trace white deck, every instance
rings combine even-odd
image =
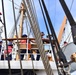
[[[33,66],[32,64],[32,61],[27,61],[23,60],[22,63],[22,68],[25,69],[33,69],[33,67],[34,64],[34,69],[42,69],[43,71],[44,67],[42,61],[33,61]],[[10,61],[11,69],[20,69],[20,61]],[[5,61],[0,61],[0,69],[8,69],[8,61],[4,60]],[[53,70],[56,70],[56,66],[54,62],[50,62],[50,64]]]
[[[44,67],[42,61],[33,61],[34,68],[36,71],[37,69],[36,74],[39,75],[47,75],[44,69]],[[32,62],[32,61],[27,61],[23,60],[22,63],[22,68],[25,69],[33,69]],[[20,66],[20,61],[10,61],[11,69],[21,69]],[[0,61],[0,69],[8,69],[8,61],[4,60],[5,61]],[[58,73],[56,67],[55,62],[50,62],[50,64],[52,68],[54,75],[58,75]]]

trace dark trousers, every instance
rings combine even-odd
[[[37,55],[36,60],[39,61],[40,59],[40,55]],[[35,60],[33,53],[31,56],[31,60]]]
[[[2,53],[1,57],[1,60],[4,60],[4,55]]]
[[[26,53],[26,50],[25,49],[21,49],[21,52],[19,52],[23,54],[20,54],[20,58],[22,61],[24,57],[24,53]]]
[[[9,54],[7,58],[6,56],[6,60],[9,60],[7,59],[12,60],[12,54],[10,54],[10,56]]]

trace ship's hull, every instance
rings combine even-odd
[[[32,61],[24,61],[26,60],[22,61],[22,66],[24,75],[33,75],[37,74],[35,75],[47,75],[44,68],[42,61],[33,61],[33,64]],[[20,62],[18,61],[10,61],[10,63],[12,75],[21,75]],[[8,62],[9,61],[0,61],[0,67],[1,65],[0,70],[0,75],[9,75]],[[51,60],[50,64],[52,68],[54,75],[58,75],[55,63],[56,62],[52,62]],[[33,65],[34,65],[34,66],[33,67]],[[35,73],[35,74],[34,74],[34,73]]]
[[[27,69],[23,69],[23,75],[47,75],[45,71],[46,70],[39,70]],[[11,69],[11,71],[12,75],[21,75],[21,70],[19,69]],[[9,70],[7,69],[1,69],[0,71],[0,75],[9,75]],[[56,71],[54,71],[54,75],[58,75]]]

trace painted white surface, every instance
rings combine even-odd
[[[35,72],[37,73],[35,74],[40,75],[46,75],[46,72],[44,70],[40,70]],[[58,75],[57,71],[53,70],[55,71],[53,71],[54,75]]]
[[[72,75],[76,75],[76,71],[72,73],[70,74]]]
[[[46,75],[46,73],[44,69],[44,67],[42,61],[33,61],[34,68],[36,70],[37,69],[36,73],[38,74],[36,75]],[[33,69],[32,62],[32,61],[24,61],[26,60],[22,61],[22,65],[23,69]],[[10,61],[11,69],[20,69],[20,61]],[[6,61],[0,61],[0,69],[8,69],[8,62]],[[52,68],[54,75],[58,75],[57,72],[56,66],[54,62],[50,62],[50,64]]]
[[[32,65],[32,61],[30,60],[31,61],[27,61],[23,60],[22,63],[23,69],[33,69]],[[44,69],[44,67],[42,61],[33,61],[34,69]],[[20,61],[10,61],[11,69],[20,69]],[[6,61],[0,61],[0,69],[8,69],[8,61],[4,60]],[[53,70],[56,70],[56,66],[54,62],[50,62],[50,64]]]

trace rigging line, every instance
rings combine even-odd
[[[67,37],[65,41],[68,39],[71,34],[71,32],[70,32]]]
[[[71,6],[70,7],[70,11],[71,11],[74,1],[75,0],[72,0]],[[69,35],[70,35],[70,32],[65,40],[66,41],[67,40]],[[66,18],[66,22],[67,24],[67,20]],[[64,31],[65,31],[65,30],[64,29]]]
[[[15,23],[11,30],[11,33],[10,31],[8,37],[11,38],[14,36],[15,30]],[[16,24],[17,25],[20,15],[20,12],[17,17]],[[12,37],[11,35],[12,33]]]
[[[28,37],[27,40],[27,60],[28,58],[28,46],[29,42],[28,44],[29,40],[29,36],[28,27],[27,21],[27,17],[26,16],[26,22],[25,20],[26,24],[26,25],[27,37]]]
[[[59,59],[60,65],[62,61],[64,63],[62,64],[67,63],[66,57],[65,56],[61,49],[57,39],[56,34],[53,27],[51,20],[49,16],[49,14],[47,10],[46,6],[44,2],[44,0],[42,0],[42,2],[44,9],[45,13],[49,26],[51,33],[52,31],[52,36],[55,41],[54,44],[55,42],[55,46],[57,49],[56,48],[57,52],[57,54],[59,55]],[[62,72],[64,73],[66,72]],[[65,75],[66,75],[67,74],[65,74]]]
[[[34,32],[33,34],[32,28],[30,24],[29,19],[28,21],[30,28],[30,32],[29,36],[31,33],[32,37],[34,37]]]
[[[27,34],[28,34],[27,45],[28,46],[28,42],[29,42],[29,32],[28,32],[28,23],[27,20],[28,19],[26,15],[26,28],[27,28]],[[34,73],[34,75],[35,75],[34,64],[32,59],[33,74]],[[28,49],[27,49],[27,56],[28,56]],[[27,47],[28,48],[28,47]],[[28,57],[27,57],[28,58]]]
[[[55,0],[55,10],[54,21],[54,25],[56,25],[56,10],[57,0]]]
[[[70,33],[69,38],[67,42],[71,41],[70,40],[71,35]],[[66,49],[68,44],[67,44],[64,49],[63,52],[65,52],[65,48]],[[64,46],[63,45],[63,47],[64,47]]]
[[[14,2],[14,4],[18,6],[19,8],[20,6]],[[13,2],[11,0],[8,1]]]
[[[33,11],[34,15],[35,18],[38,26],[39,27],[37,16],[36,10],[34,2],[34,0],[30,0],[30,3],[32,7],[31,7]]]
[[[74,1],[75,0],[72,0],[71,6],[70,7],[70,11],[71,11]]]
[[[26,31],[28,35],[29,38],[31,32],[31,28],[28,22],[28,16],[26,16],[25,23],[27,31],[26,29]]]
[[[72,0],[71,6],[70,7],[70,11],[71,11],[74,1],[75,0]],[[66,41],[70,35],[72,33],[70,32],[65,40]]]
[[[37,22],[38,23],[36,11],[34,3],[34,1],[32,0],[33,1],[29,0],[30,2],[30,6],[32,6],[31,9],[32,9]],[[30,26],[31,26],[31,25],[30,24]],[[31,30],[31,29],[30,28],[30,30]],[[32,31],[32,33],[33,33],[33,32]],[[34,34],[33,35],[34,37]]]
[[[3,0],[2,1],[2,9],[3,13],[4,25],[5,34],[6,42],[6,46],[8,59],[8,63],[9,71],[9,75],[13,75],[11,73],[11,68],[10,63],[8,50],[7,43],[7,38],[6,25],[5,19],[5,15],[4,11],[5,13],[4,8],[4,4]]]
[[[73,33],[70,33],[68,41],[69,42],[71,38],[71,34]]]
[[[43,16],[46,27],[46,28],[49,36],[50,35],[50,34],[48,27],[46,20],[42,7],[40,0],[39,1],[39,2],[41,9]],[[57,58],[57,57],[55,53],[53,45],[52,46],[51,44],[53,51],[54,57],[56,64],[58,72],[59,75],[58,65]],[[51,43],[52,44],[52,41],[50,36],[49,37],[49,39]]]
[[[35,37],[35,39],[37,43],[38,49],[39,47],[40,54],[42,58],[45,69],[45,70],[47,74],[48,75],[49,75],[48,71],[49,73],[50,71],[50,75],[53,75],[53,73],[50,65],[49,62],[48,58],[46,57],[43,45],[40,33],[40,30],[35,20],[36,20],[34,17],[34,15],[31,9],[31,6],[30,8],[29,6],[29,2],[27,7],[26,5],[26,4],[24,0],[23,0],[24,4],[25,4],[27,12],[29,19],[29,20],[31,24],[31,26],[33,30]],[[29,8],[29,11],[27,8],[28,6]],[[46,66],[49,65],[49,67]],[[46,69],[49,68],[48,70]],[[42,52],[42,56],[41,54]],[[45,61],[46,59],[46,63]],[[45,65],[46,64],[48,65]]]
[[[70,11],[71,11],[74,1],[75,0],[72,0],[71,6],[70,7]]]
[[[30,33],[34,33],[32,31],[32,30],[28,17],[27,15],[27,17],[28,25],[30,29],[29,34],[30,37]],[[32,35],[33,35],[34,34],[32,34]]]
[[[31,30],[29,33],[28,30],[28,25],[26,22],[26,26],[28,35],[28,40],[29,42],[29,37]],[[33,71],[34,75],[35,75],[34,64],[32,59],[32,63]],[[26,15],[26,19],[29,19],[27,17]],[[25,21],[27,22],[27,20]]]
[[[19,53],[18,51],[19,55],[18,53],[19,57],[20,57],[20,52],[18,39],[17,27],[16,23],[16,19],[14,6],[14,0],[12,0],[12,4],[13,10],[14,19],[16,32],[17,38],[17,42]],[[22,64],[21,59],[20,59],[20,63],[21,71],[21,75],[23,75]]]
[[[57,51],[60,51],[61,49],[56,36],[54,29],[52,25],[52,23],[49,16],[48,12],[45,5],[44,1],[42,0],[43,5],[46,13],[46,17],[49,24],[50,29],[52,33],[53,39],[56,40],[56,43],[58,47]]]
[[[39,1],[39,2],[41,9],[43,16],[46,27],[48,34],[49,35],[51,35],[50,34],[48,27],[47,23],[45,17],[45,16],[43,12],[42,6],[40,0]],[[52,42],[51,37],[49,36],[49,39],[51,42]],[[51,44],[52,44],[53,43],[51,43]],[[53,47],[53,46],[52,45],[52,47]],[[56,58],[56,55],[55,56]],[[58,69],[58,68],[57,67],[57,69]]]
[[[39,28],[39,25],[37,15],[35,6],[34,1],[35,0],[30,0],[30,3],[32,7],[30,8],[34,11],[32,11],[34,14],[34,16],[38,26]],[[33,35],[34,37],[34,34]]]

